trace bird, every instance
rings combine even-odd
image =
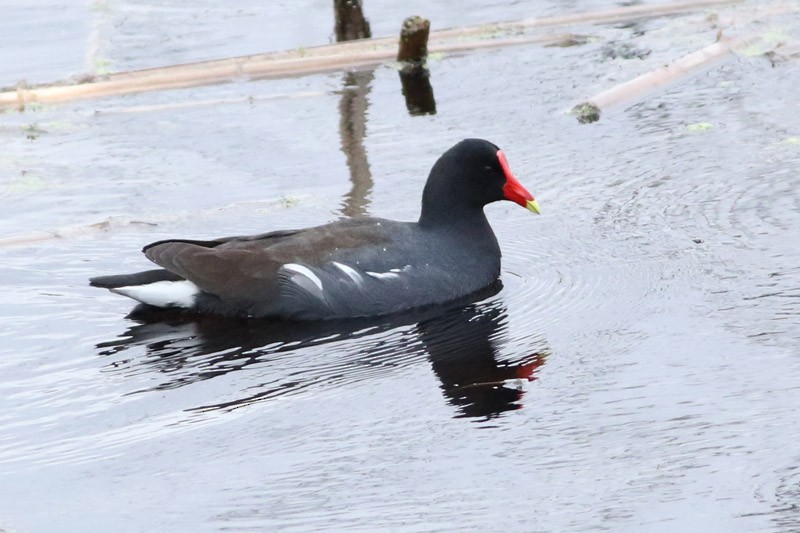
[[[539,204],[513,174],[503,150],[484,139],[464,139],[445,151],[432,167],[423,190],[419,220],[408,222],[371,217],[354,217],[304,229],[280,230],[255,235],[227,237],[210,240],[168,239],[145,245],[143,255],[161,268],[130,274],[91,277],[90,284],[158,308],[169,308],[202,315],[311,321],[377,317],[454,302],[498,282],[501,271],[501,248],[484,212],[484,205],[506,199],[540,215]]]

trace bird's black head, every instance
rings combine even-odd
[[[521,185],[511,171],[504,154],[497,146],[488,141],[480,139],[465,139],[446,151],[435,163],[430,173],[423,192],[421,222],[458,217],[460,211],[470,211],[481,210],[486,204],[500,200],[510,200],[539,214],[539,207],[533,196]]]

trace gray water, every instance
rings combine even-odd
[[[430,65],[436,115],[410,116],[393,67],[112,98],[0,115],[0,238],[23,234],[29,242],[0,249],[0,531],[392,530],[397,531],[800,531],[800,408],[800,101],[797,97],[800,63],[741,57],[582,126],[564,112],[576,102],[714,41],[716,30],[703,14],[616,26],[573,28],[594,37],[585,45],[551,49],[533,45],[433,58]],[[230,322],[172,316],[150,321],[129,316],[131,301],[87,286],[87,277],[149,268],[141,245],[167,237],[205,238],[313,225],[361,212],[410,221],[417,216],[420,192],[432,162],[454,142],[469,136],[485,137],[503,148],[516,175],[537,197],[545,214],[538,218],[508,202],[486,208],[503,250],[503,290],[441,314],[411,315],[344,327]],[[83,3],[13,1],[1,25],[0,85],[51,80],[86,71],[86,62],[117,70],[328,43],[333,32],[329,2],[244,2],[224,10],[209,2],[147,4],[131,1]],[[442,27],[598,8],[603,2],[477,3],[475,7],[366,1],[374,35],[394,34],[404,16],[420,12]],[[757,27],[800,39],[796,13]],[[641,59],[609,58],[610,40],[651,51]],[[41,231],[56,231],[62,238],[29,239]]]

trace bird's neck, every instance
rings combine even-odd
[[[447,202],[438,202],[434,205],[423,201],[418,225],[426,229],[434,230],[438,229],[447,230],[454,230],[464,234],[479,234],[487,231],[492,232],[482,207],[477,207],[461,205],[451,205]]]

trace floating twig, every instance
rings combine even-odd
[[[760,39],[759,37],[747,37],[749,38],[724,39],[697,51],[684,56],[670,64],[639,76],[596,95],[584,102],[575,106],[571,112],[577,116],[579,123],[591,123],[599,120],[601,113],[611,107],[625,103],[630,103],[640,99],[648,93],[666,85],[704,70],[708,69],[726,59],[731,58],[736,51],[752,45]]]
[[[529,18],[518,21],[512,21],[460,28],[442,30],[436,33],[436,38],[455,36],[461,37],[483,33],[488,30],[499,32],[513,32],[528,29],[537,29],[579,25],[591,25],[617,23],[644,18],[676,14],[701,10],[705,8],[723,5],[729,5],[742,2],[744,0],[699,0],[695,1],[683,1],[658,4],[636,5],[588,12],[546,17]]]
[[[252,55],[96,76],[86,76],[78,83],[61,82],[53,84],[28,87],[23,83],[11,90],[0,93],[0,107],[16,107],[22,110],[28,102],[61,103],[76,100],[157,90],[184,88],[224,82],[304,75],[352,68],[373,66],[394,59],[397,41],[392,37],[373,39],[365,39],[303,49]],[[526,29],[552,28],[567,25],[609,23],[697,10],[712,6],[734,3],[741,0],[698,0],[694,2],[685,1],[657,5],[635,6],[570,15],[546,17],[444,30],[432,33],[429,48],[432,52],[443,53],[526,44],[556,44],[575,36],[565,35],[545,35],[498,38],[503,35],[515,35]],[[465,40],[477,36],[484,38]]]
[[[66,226],[44,231],[38,231],[22,234],[0,237],[0,248],[15,246],[22,246],[34,244],[45,241],[79,237],[98,234],[120,229],[137,228],[151,228],[163,223],[179,221],[200,216],[206,217],[213,216],[232,210],[241,211],[285,208],[308,197],[307,195],[263,201],[238,202],[222,207],[195,210],[149,218],[145,220],[134,219],[126,216],[111,216],[99,222],[81,225]]]
[[[157,223],[134,220],[123,217],[110,217],[103,221],[90,224],[62,227],[47,231],[39,231],[0,238],[0,248],[14,246],[20,246],[29,245],[45,241],[66,238],[72,238],[106,232],[112,229],[132,227],[149,227],[156,226]]]
[[[95,114],[103,115],[112,114],[139,113],[158,112],[179,109],[206,107],[215,107],[223,105],[248,104],[273,100],[306,98],[322,96],[329,94],[328,92],[318,91],[303,91],[294,93],[280,93],[265,95],[255,95],[242,97],[210,99],[173,102],[158,104],[127,106],[106,108],[95,111]]]

